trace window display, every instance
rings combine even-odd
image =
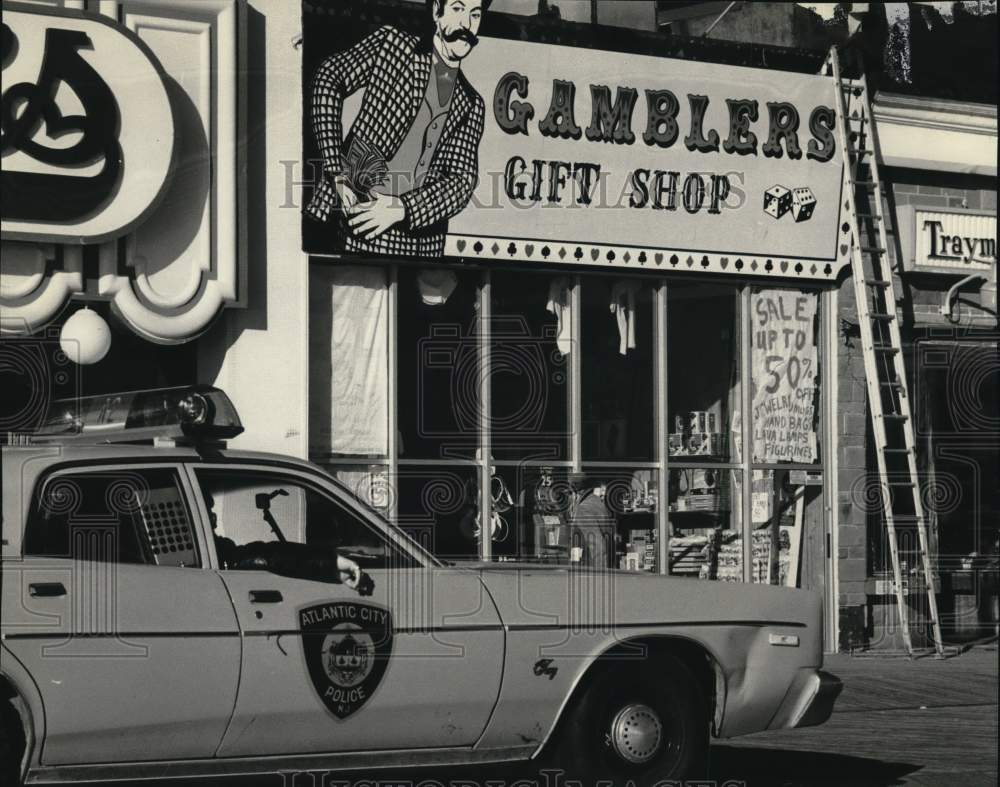
[[[480,274],[473,272],[457,272],[447,268],[399,268],[397,283],[397,392],[398,454],[400,458],[441,459],[473,456],[478,442],[479,426],[479,398],[478,304]]]
[[[572,277],[493,272],[491,276],[490,357],[491,410],[490,415],[492,454],[497,459],[566,460],[569,455],[570,352],[574,352],[572,334]]]
[[[581,367],[582,451],[583,461],[654,460],[654,430],[650,428],[654,421],[654,333],[653,290],[650,283],[634,279],[592,276],[581,279]]]
[[[367,380],[352,367],[366,366],[383,339],[394,348],[394,443],[387,454],[328,453],[327,466],[362,499],[393,518],[427,548],[445,559],[528,561],[666,573],[681,577],[822,587],[827,549],[820,432],[820,294],[793,288],[761,288],[739,283],[585,273],[574,274],[398,265],[394,270],[372,266],[376,274],[345,273],[334,285],[324,268],[314,306],[368,303],[382,310],[381,282],[392,282],[385,308],[395,310],[393,320],[371,317],[365,337],[340,337],[329,357],[344,365],[344,380],[313,390],[332,398],[329,414],[318,417],[314,445],[325,445],[324,419],[330,418],[330,444],[354,430],[353,445],[377,448],[381,402],[389,394],[370,383],[371,408],[363,409],[341,392],[366,390]],[[337,333],[319,318],[318,343]]]
[[[739,424],[733,415],[740,410],[740,354],[739,290],[736,286],[697,284],[671,285],[668,289],[667,317],[668,327],[667,377],[669,422],[668,447],[670,459],[725,462],[735,455],[734,441],[739,439]]]
[[[738,496],[735,502],[731,493],[734,486],[731,479],[740,477],[739,471],[707,466],[695,468],[671,469],[669,474],[668,503],[671,531],[669,557],[671,574],[706,579],[742,580],[742,533]]]
[[[399,526],[422,546],[438,556],[447,559],[476,559],[479,554],[479,536],[481,528],[477,477],[479,468],[471,466],[449,465],[416,466],[401,466],[392,482],[396,493],[396,520]]]

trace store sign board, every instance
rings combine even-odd
[[[910,272],[961,275],[980,273],[994,276],[997,264],[997,214],[966,211],[928,210],[906,205],[901,211],[900,231],[903,250],[904,269]]]
[[[817,435],[818,333],[817,319],[818,295],[793,289],[755,289],[751,293],[752,344],[752,391],[753,461],[765,463],[785,462],[809,464],[818,459]]]
[[[617,263],[630,248],[635,258],[643,250],[654,267],[656,251],[705,254],[829,261],[835,258],[840,203],[841,163],[832,130],[835,124],[833,83],[826,78],[644,56],[634,56],[533,43],[485,40],[468,65],[469,82],[483,87],[487,110],[480,160],[481,177],[471,204],[450,223],[449,232],[454,238],[511,238],[575,251],[579,243],[602,248],[601,262],[614,250]]]
[[[431,152],[425,180],[407,152],[429,85],[435,88],[430,59],[406,32],[383,28],[358,41],[312,41],[335,57],[305,78],[316,84],[309,123],[326,167],[338,170],[363,201],[383,190],[402,197],[407,217],[377,239],[358,239],[357,231],[344,226],[331,185],[321,182],[307,198],[307,251],[504,259],[819,278],[833,279],[846,257],[839,230],[844,159],[836,141],[835,84],[827,77],[484,37],[461,62],[461,74],[442,132],[417,133]],[[327,95],[354,85],[366,86],[363,99],[342,101]],[[339,125],[346,139],[330,141]]]
[[[122,236],[148,216],[162,196],[173,166],[175,134],[174,119],[161,67],[147,46],[130,30],[99,16],[43,6],[4,2],[2,36],[3,82],[2,107],[2,239],[92,244]]]

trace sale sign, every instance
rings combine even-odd
[[[755,462],[776,463],[813,463],[818,459],[817,439],[818,365],[817,326],[818,294],[789,289],[756,289],[751,293],[752,327],[752,366],[753,458]]]

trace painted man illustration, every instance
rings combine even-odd
[[[468,204],[478,179],[478,151],[484,124],[484,102],[460,71],[461,62],[475,47],[482,15],[492,0],[427,0],[429,33],[421,39],[386,25],[347,50],[326,58],[317,70],[312,87],[312,123],[325,174],[305,212],[323,223],[342,211],[346,220],[345,247],[350,252],[413,256],[441,256],[448,220]],[[343,133],[343,99],[360,89],[365,91],[359,112],[345,140]]]

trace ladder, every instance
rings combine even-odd
[[[837,87],[837,138],[845,157],[844,182],[846,217],[853,231],[851,265],[863,351],[869,408],[877,458],[879,495],[889,549],[900,628],[905,650],[911,658],[914,654],[907,600],[912,575],[925,591],[936,656],[944,656],[927,524],[917,466],[914,433],[887,238],[886,215],[883,209],[883,190],[878,168],[878,145],[867,83],[863,70],[858,78],[842,78],[837,47],[832,48],[823,70],[832,75]]]

